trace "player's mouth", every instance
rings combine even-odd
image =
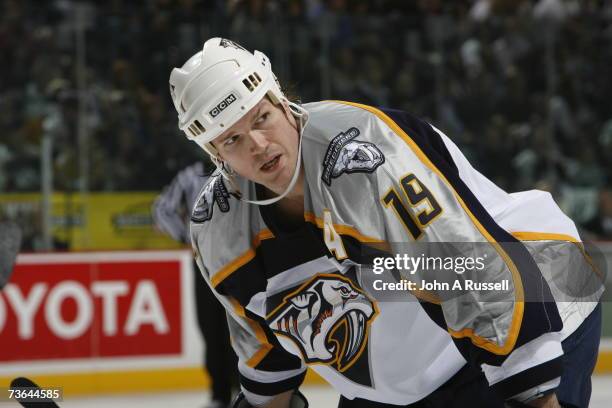
[[[281,157],[281,154],[279,154],[275,156],[270,160],[263,164],[260,168],[261,171],[266,172],[272,172],[278,169]]]

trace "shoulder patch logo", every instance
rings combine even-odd
[[[344,173],[366,172],[371,173],[375,171],[385,160],[384,156],[378,147],[376,147],[373,143],[354,140],[361,133],[357,128],[351,127],[350,129],[337,135],[331,142],[326,152],[323,165],[324,167],[322,180],[330,187],[333,178],[337,178]]]
[[[229,203],[230,194],[225,186],[223,178],[221,174],[213,174],[208,182],[203,189],[192,212],[191,219],[193,222],[202,223],[211,219],[213,214],[213,210],[215,201],[222,212],[228,212],[230,208]]]

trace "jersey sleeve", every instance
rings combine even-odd
[[[258,406],[264,404],[274,396],[299,387],[303,381],[306,373],[306,368],[301,359],[285,350],[279,343],[262,318],[248,310],[235,298],[224,293],[223,284],[213,287],[205,267],[198,256],[196,261],[204,277],[214,294],[226,310],[232,346],[238,357],[238,368],[241,388],[249,401],[253,404]]]
[[[175,240],[181,242],[186,242],[188,239],[188,222],[186,217],[181,216],[181,212],[185,213],[189,210],[186,201],[185,188],[182,182],[182,173],[178,173],[169,185],[164,188],[161,194],[157,197],[152,206],[152,217],[157,227],[169,235]]]
[[[376,181],[381,197],[381,205],[385,227],[385,237],[388,242],[409,245],[414,242],[476,243],[489,247],[495,256],[486,262],[484,273],[476,276],[484,282],[509,281],[509,290],[487,291],[475,291],[463,296],[446,296],[436,292],[421,303],[433,320],[449,332],[458,348],[468,362],[482,368],[491,387],[505,399],[528,400],[558,387],[562,366],[562,351],[560,333],[562,323],[550,290],[537,265],[525,247],[495,221],[469,185],[482,189],[479,195],[492,203],[502,201],[507,194],[471,167],[458,149],[449,151],[440,132],[427,123],[402,112],[364,107],[375,117],[371,130],[384,139],[379,146],[385,155],[386,161],[376,173]],[[465,161],[461,173],[456,161]]]

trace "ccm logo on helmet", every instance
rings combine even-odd
[[[214,118],[217,116],[231,104],[237,100],[236,96],[232,93],[231,93],[222,101],[218,104],[209,112],[210,116]]]

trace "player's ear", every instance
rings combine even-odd
[[[293,114],[289,106],[288,100],[284,98],[283,97],[280,104],[283,111],[287,120],[291,123],[293,127],[297,128],[297,123]]]
[[[209,141],[209,147],[212,147],[211,152],[212,155],[213,153],[217,160],[221,161],[225,160],[224,159],[221,152],[220,151],[217,147],[215,143],[215,141],[211,141],[210,143]]]
[[[282,100],[281,98],[281,104],[282,104],[284,109],[287,110],[289,109],[289,104],[287,99],[283,98]]]

